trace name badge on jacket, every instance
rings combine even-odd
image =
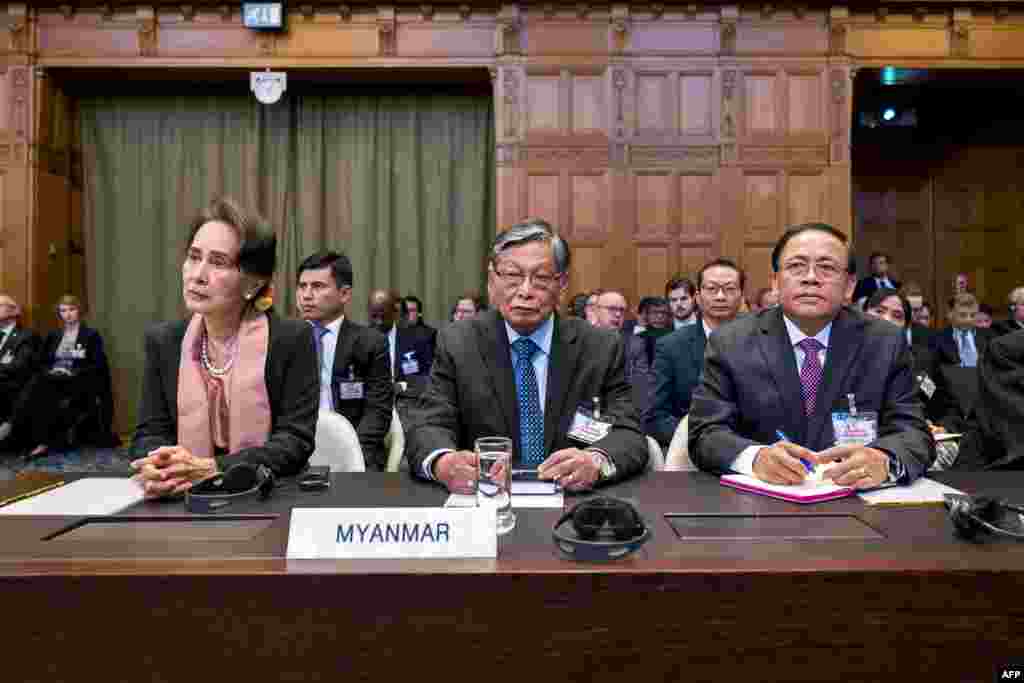
[[[364,398],[364,383],[361,381],[353,381],[343,380],[338,382],[340,400],[359,400]]]
[[[401,368],[404,375],[414,375],[420,373],[420,367],[416,355],[416,351],[414,350],[402,354]]]
[[[567,435],[570,439],[590,445],[594,444],[607,436],[612,427],[612,423],[604,419],[595,417],[592,411],[582,407],[577,409],[569,431]]]

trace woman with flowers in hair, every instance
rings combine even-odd
[[[187,320],[159,323],[145,334],[145,369],[133,449],[140,457],[132,462],[149,498],[176,495],[197,482],[240,462],[266,466],[280,477],[301,471],[313,451],[319,393],[317,361],[311,327],[303,321],[280,319],[272,312],[271,281],[276,263],[276,238],[264,219],[227,198],[219,198],[203,210],[191,223],[182,268],[183,298],[190,316]]]

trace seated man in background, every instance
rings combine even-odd
[[[397,404],[401,415],[407,403],[415,399],[423,389],[429,376],[433,361],[436,336],[436,331],[418,326],[397,325],[399,310],[399,300],[394,291],[379,289],[371,292],[368,305],[368,318],[371,326],[387,338],[389,353],[389,365],[395,385]]]
[[[634,405],[642,425],[646,424],[653,399],[656,377],[654,371],[655,345],[660,338],[673,332],[670,322],[671,316],[668,300],[657,297],[645,297],[646,304],[644,309],[647,322],[646,328],[641,332],[625,338],[626,348],[626,376],[631,386]]]
[[[41,344],[40,336],[35,331],[18,326],[21,308],[9,294],[0,293],[0,444],[10,436],[12,429],[12,415],[18,398],[38,367]]]
[[[995,339],[979,366],[979,396],[961,442],[959,454],[953,467],[957,469],[979,470],[984,469],[1024,469],[1024,329]]]
[[[873,252],[869,259],[870,275],[860,280],[857,284],[851,298],[856,303],[860,303],[868,298],[878,289],[899,289],[901,285],[898,281],[891,278],[889,270],[891,263],[888,255],[882,252]]]
[[[999,335],[1007,334],[1021,330],[1024,330],[1024,286],[1013,288],[1008,298],[1009,308],[1009,316],[1007,320],[997,322],[993,326],[992,330],[994,334]]]
[[[488,290],[493,309],[465,323],[442,329],[430,383],[409,416],[406,450],[413,476],[439,482],[453,492],[472,493],[478,470],[473,442],[483,436],[508,436],[513,440],[513,468],[536,468],[541,478],[558,481],[567,491],[587,490],[596,485],[622,480],[643,470],[648,456],[647,445],[640,430],[625,377],[622,339],[576,319],[563,319],[554,313],[560,296],[568,288],[569,246],[542,220],[529,220],[500,233],[493,243],[488,271]],[[584,419],[600,437],[590,440],[577,426]],[[600,414],[590,413],[596,400]]]
[[[991,306],[983,303],[979,304],[978,311],[975,317],[975,327],[979,329],[990,329],[993,324],[993,314],[994,312]]]
[[[953,296],[949,301],[949,326],[931,336],[930,345],[934,365],[950,364],[965,367],[977,367],[979,358],[983,355],[992,336],[991,331],[976,328],[976,318],[979,308],[977,300],[973,294],[965,292]]]
[[[780,307],[743,317],[723,327],[708,340],[702,380],[693,396],[690,413],[689,444],[691,458],[699,468],[717,473],[738,472],[775,484],[800,484],[808,473],[801,459],[813,463],[836,462],[828,474],[837,484],[867,489],[889,482],[910,483],[926,470],[935,457],[935,447],[925,421],[912,371],[910,355],[902,331],[886,322],[867,318],[843,306],[853,290],[855,267],[845,235],[829,225],[811,222],[788,229],[776,244],[771,257],[775,286],[780,295]],[[877,437],[867,443],[837,446],[831,413],[848,410],[851,395],[860,411],[875,412]]]
[[[655,385],[653,403],[644,425],[647,433],[652,435],[664,448],[668,447],[683,417],[689,412],[692,393],[699,382],[704,362],[705,344],[711,333],[722,325],[735,319],[739,313],[745,282],[745,273],[733,262],[727,259],[717,259],[705,265],[698,273],[697,286],[697,300],[701,313],[698,324],[679,329],[657,342],[654,365]]]
[[[486,308],[482,300],[476,292],[466,292],[456,300],[451,313],[450,322],[454,322],[471,318]]]
[[[353,271],[349,257],[329,250],[308,256],[298,267],[296,300],[300,315],[313,326],[319,363],[320,385],[319,410],[334,411],[346,417],[357,431],[367,470],[384,470],[388,462],[383,440],[390,427],[394,399],[387,342],[379,332],[351,321],[344,313],[352,295]]]
[[[695,288],[691,279],[678,274],[666,284],[665,291],[666,297],[669,301],[671,311],[673,318],[673,329],[677,330],[683,327],[696,324],[697,320],[697,309],[695,299]]]
[[[594,311],[595,327],[617,331],[621,331],[624,323],[626,311],[628,310],[626,298],[622,293],[616,290],[605,290],[598,296]]]

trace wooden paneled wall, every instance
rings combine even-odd
[[[48,247],[57,233],[60,202],[73,212],[81,201],[68,177],[55,173],[41,113],[54,93],[44,76],[49,68],[120,68],[203,69],[211,81],[221,67],[317,69],[489,67],[493,76],[497,131],[497,228],[531,214],[556,222],[575,248],[574,291],[599,285],[620,287],[632,296],[660,291],[670,273],[691,272],[712,255],[733,256],[749,270],[751,289],[767,283],[769,247],[787,224],[820,219],[851,230],[850,130],[852,70],[861,65],[900,65],[926,67],[1018,66],[1024,63],[1024,13],[1013,4],[975,8],[956,2],[857,9],[806,4],[708,5],[551,3],[490,5],[466,0],[461,4],[353,5],[324,2],[289,3],[288,31],[279,35],[243,29],[236,3],[8,3],[0,12],[0,285],[35,308],[48,305],[52,276]]]

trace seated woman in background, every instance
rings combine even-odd
[[[14,432],[21,442],[35,446],[28,457],[40,457],[51,449],[64,450],[83,441],[99,446],[111,446],[116,441],[112,435],[112,397],[110,371],[102,338],[98,331],[81,323],[81,302],[75,295],[64,295],[59,300],[55,309],[62,328],[50,332],[44,341],[41,371],[28,384],[16,409]]]
[[[478,313],[485,308],[480,301],[479,297],[475,293],[467,292],[456,301],[451,314],[451,322],[473,318]]]
[[[942,377],[931,377],[930,359],[923,356],[921,350],[911,346],[910,330],[913,323],[912,308],[908,299],[896,290],[889,288],[878,288],[865,303],[865,315],[885,320],[897,326],[902,330],[914,358],[913,369],[919,390],[918,395],[925,409],[931,434],[936,435],[951,431],[959,432],[962,428],[964,416],[958,414],[957,405],[951,394],[951,389]],[[937,456],[931,469],[947,469],[957,457],[958,445],[952,441],[937,442]]]
[[[145,334],[145,369],[133,450],[145,456],[132,461],[150,498],[182,493],[195,482],[242,462],[266,466],[278,476],[297,473],[305,466],[313,450],[319,397],[319,374],[312,329],[305,321],[280,319],[271,311],[270,286],[276,263],[276,239],[265,220],[226,198],[214,200],[190,225],[182,273],[183,298],[191,316],[188,320],[158,323]]]

